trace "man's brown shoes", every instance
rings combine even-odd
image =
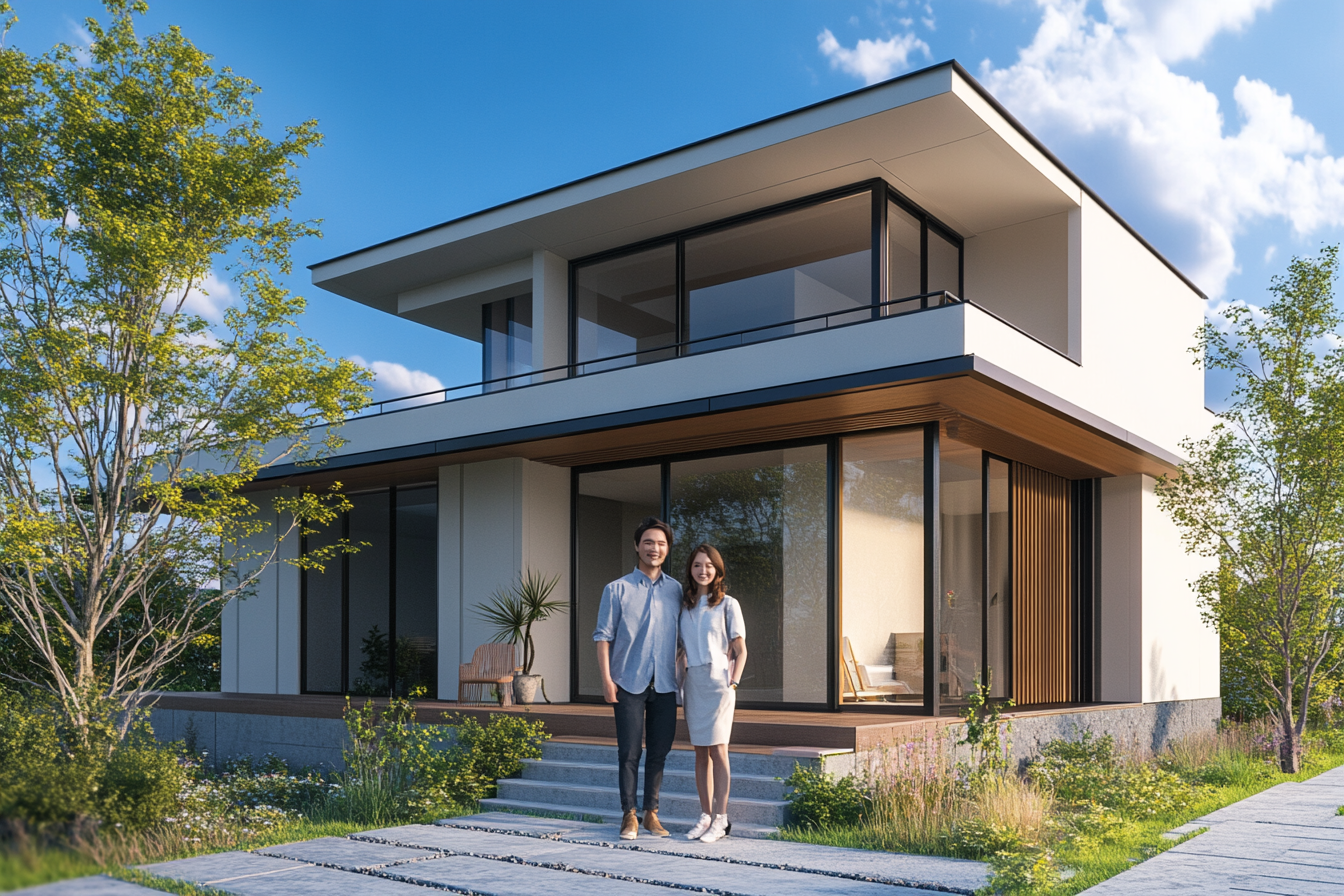
[[[636,839],[638,835],[639,821],[634,809],[624,811],[620,833],[620,839],[625,840],[631,840]]]
[[[656,810],[646,810],[643,823],[646,830],[652,835],[656,837],[666,837],[670,836],[668,831],[661,824],[658,819]]]

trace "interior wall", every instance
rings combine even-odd
[[[1063,353],[1070,354],[1070,337],[1073,320],[1070,307],[1070,213],[1061,213],[977,234],[964,242],[964,279],[967,298]]]

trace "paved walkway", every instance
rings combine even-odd
[[[425,887],[466,894],[544,893],[559,896],[667,896],[669,888],[732,896],[894,896],[940,892],[971,893],[986,881],[982,863],[945,858],[910,856],[764,840],[727,839],[713,844],[643,837],[620,842],[614,825],[488,813],[427,825],[412,825],[290,844],[247,852],[223,853],[146,866],[148,872],[247,896],[366,894],[370,896],[410,896]],[[1303,783],[1284,783],[1198,820],[1182,830],[1209,830],[1087,891],[1092,896],[1261,893],[1307,896],[1344,894],[1344,802],[1343,766]],[[157,892],[100,876],[24,890],[30,896],[133,896]]]
[[[1344,803],[1344,766],[1301,783],[1281,784],[1212,813],[1178,830],[1181,834],[1207,827],[1205,832],[1085,891],[1090,896],[1138,896],[1142,894],[1228,894],[1265,893],[1291,896],[1344,895],[1344,816],[1337,814]]]
[[[711,844],[643,835],[635,841],[619,841],[617,826],[488,812],[431,825],[411,825],[283,845],[249,852],[222,853],[145,866],[151,873],[247,896],[277,896],[281,894],[413,896],[425,887],[483,896],[537,893],[552,896],[668,896],[669,888],[732,896],[895,896],[933,891],[970,894],[987,880],[983,863],[955,859],[901,855],[775,841],[730,838]],[[30,896],[144,895],[153,891],[105,878],[86,878],[23,891]]]

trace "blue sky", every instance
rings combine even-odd
[[[302,328],[333,354],[361,358],[379,373],[378,398],[479,379],[479,351],[474,345],[321,292],[310,285],[306,265],[948,59],[958,59],[1051,149],[1211,296],[1211,312],[1228,300],[1261,303],[1270,278],[1291,258],[1344,238],[1344,52],[1344,4],[1333,0],[889,0],[858,2],[405,2],[152,0],[142,33],[176,24],[200,47],[262,87],[258,112],[271,129],[316,117],[326,141],[300,169],[304,191],[294,214],[323,220],[324,239],[299,243],[290,287],[310,300]],[[71,0],[13,0],[20,20],[7,42],[37,54],[60,40],[80,44],[83,18],[102,15],[100,3]]]

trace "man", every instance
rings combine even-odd
[[[636,790],[642,740],[647,744],[644,774],[644,828],[655,837],[669,836],[657,817],[659,794],[666,758],[674,738],[677,720],[675,663],[678,619],[682,595],[681,584],[661,571],[674,539],[670,527],[656,518],[646,518],[634,531],[638,568],[606,586],[602,594],[594,636],[605,701],[614,705],[618,747],[620,797],[623,811],[620,838],[636,839],[640,822],[636,815]]]

